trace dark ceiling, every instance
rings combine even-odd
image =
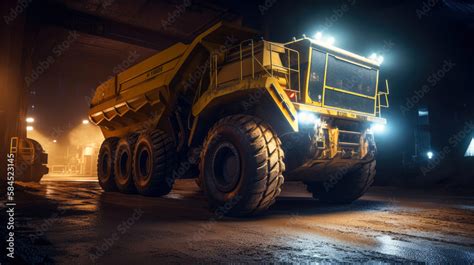
[[[98,85],[112,76],[136,63],[177,42],[189,42],[198,34],[214,23],[224,20],[238,23],[239,16],[232,12],[224,5],[218,5],[210,1],[161,1],[139,0],[135,1],[115,0],[89,0],[85,1],[67,0],[33,2],[28,11],[29,30],[31,36],[28,42],[31,61],[31,74],[27,76],[34,81],[28,82],[29,100],[29,113],[34,116],[54,117],[36,125],[38,130],[48,133],[59,128],[70,127],[85,117],[89,106],[88,100]],[[42,66],[51,59],[55,61],[44,67]],[[38,78],[33,78],[37,72],[41,72]]]

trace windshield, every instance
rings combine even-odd
[[[377,70],[350,63],[339,59],[333,56],[329,56],[326,81],[326,85],[330,87],[340,89],[372,97],[375,96],[377,76]]]
[[[378,70],[376,69],[349,62],[313,48],[312,52],[308,88],[308,94],[312,101],[321,103],[322,105],[372,114],[374,114]]]

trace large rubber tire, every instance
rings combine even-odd
[[[133,177],[136,189],[141,194],[147,196],[160,196],[168,194],[171,190],[174,182],[173,173],[176,167],[177,159],[175,145],[172,139],[165,133],[159,130],[154,130],[140,135],[135,145],[133,164]]]
[[[114,167],[115,176],[114,178],[117,189],[121,192],[126,193],[136,193],[136,190],[133,178],[132,164],[133,162],[133,152],[138,136],[137,134],[133,134],[119,140],[116,149]]]
[[[362,196],[369,188],[373,183],[376,173],[376,161],[372,160],[365,163],[357,165],[352,168],[347,170],[341,169],[341,174],[335,174],[334,177],[325,182],[306,183],[308,191],[312,193],[314,198],[326,203],[345,204],[353,202]]]
[[[28,163],[19,157],[18,161],[22,161],[20,163],[27,165],[23,170],[21,170],[22,174],[18,174],[16,178],[18,181],[29,182],[35,182],[39,183],[44,175],[48,174],[49,170],[43,163],[48,163],[41,158],[44,154],[44,150],[40,143],[32,139],[28,138],[23,141],[25,141],[30,143],[34,149],[35,156],[32,164]]]
[[[111,137],[104,140],[99,151],[97,167],[97,171],[99,184],[105,192],[112,191],[116,191],[117,189],[114,179],[115,175],[115,168],[114,164],[115,160],[115,152],[118,140],[119,139],[115,137]]]
[[[284,181],[282,174],[285,170],[284,153],[281,147],[281,142],[271,127],[260,119],[252,116],[242,115],[236,115],[221,119],[209,132],[201,154],[200,167],[200,177],[201,185],[209,201],[211,208],[219,214],[233,216],[241,216],[261,213],[269,208],[274,202],[281,190],[280,188]]]
[[[31,179],[28,181],[40,183],[38,182],[40,182],[44,175],[48,173],[48,168],[44,165],[36,163],[31,166]]]

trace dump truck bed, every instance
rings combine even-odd
[[[225,23],[218,23],[197,37],[189,44],[177,43],[170,47],[118,74],[98,87],[92,100],[89,115],[91,122],[101,127],[102,131],[106,138],[115,135],[122,135],[130,131],[137,129],[136,125],[150,120],[150,118],[159,119],[165,109],[166,102],[176,90],[175,86],[170,90],[170,85],[179,72],[185,74],[185,68],[192,72],[196,70],[196,67],[203,63],[202,59],[194,61],[188,65],[187,61],[194,52],[199,53],[196,48],[198,44],[207,43],[214,49],[218,49],[225,44],[228,39],[234,39],[236,44],[241,40],[255,37],[257,32]]]
[[[144,119],[137,114],[146,113],[146,109],[160,103],[160,91],[166,93],[165,89],[174,75],[175,71],[180,60],[185,53],[188,45],[178,43],[165,50],[147,59],[112,78],[99,86],[91,103],[90,117],[92,122],[98,125],[111,129],[115,129],[135,122]]]
[[[95,107],[99,105],[103,108],[105,103],[114,99],[117,99],[117,95],[121,96],[123,100],[127,100],[127,96],[135,87],[140,86],[139,92],[146,93],[147,89],[142,86],[146,81],[148,87],[157,88],[168,84],[171,76],[170,75],[175,68],[179,60],[185,52],[188,46],[182,43],[178,43],[139,63],[120,73],[115,77],[102,84],[97,88],[96,95],[92,101],[92,107]]]

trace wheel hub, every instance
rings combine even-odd
[[[241,171],[241,165],[240,156],[237,150],[233,144],[227,142],[220,144],[216,149],[212,161],[213,174],[215,183],[217,188],[218,189],[223,192],[230,192],[235,189],[240,179]]]

